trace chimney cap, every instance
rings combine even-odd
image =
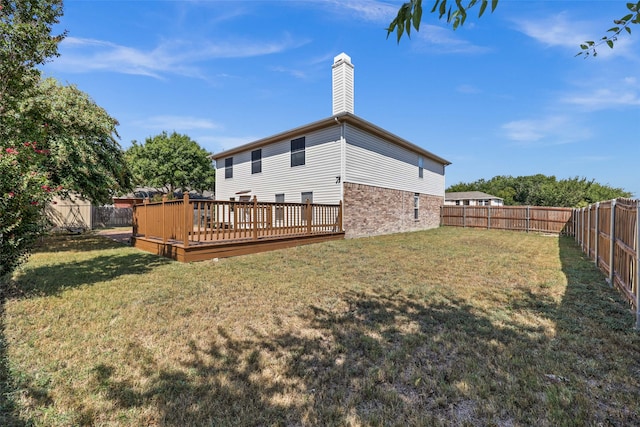
[[[351,57],[346,54],[344,52],[334,57],[334,64],[336,64],[342,61],[351,64]]]

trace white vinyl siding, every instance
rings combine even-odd
[[[346,171],[344,181],[412,192],[439,196],[444,197],[445,184],[444,165],[423,156],[423,178],[419,178],[419,160],[422,155],[362,131],[352,126],[346,126]]]
[[[336,125],[322,130],[297,136],[262,146],[261,174],[251,174],[251,150],[234,154],[233,159],[233,180],[225,183],[222,179],[216,180],[216,198],[222,200],[236,196],[236,192],[250,191],[251,197],[256,196],[259,201],[273,201],[276,194],[284,194],[286,202],[300,203],[301,192],[313,191],[313,199],[315,203],[339,203],[341,196],[341,183],[336,182],[340,174],[340,127]],[[305,136],[305,164],[291,168],[291,139]]]

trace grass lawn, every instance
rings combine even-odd
[[[215,261],[180,265],[92,235],[51,237],[8,284],[16,289],[4,302],[2,339],[0,343],[0,425],[70,426],[81,425],[111,426],[374,425],[414,426],[451,425],[541,426],[578,425],[640,425],[640,335],[633,328],[633,315],[597,269],[582,254],[571,239],[520,233],[442,227],[429,231],[338,241]]]

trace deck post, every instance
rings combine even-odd
[[[148,234],[149,225],[148,220],[148,207],[149,199],[147,198],[148,199],[144,199],[144,221],[143,234],[146,238]]]
[[[312,220],[311,203],[309,199],[307,197],[306,204],[306,212],[307,230],[307,234],[311,236],[312,230],[312,226],[311,222]]]
[[[193,227],[192,223],[193,217],[193,211],[190,206],[189,195],[186,191],[183,196],[184,212],[184,223],[183,240],[183,244],[185,248],[189,246],[189,232]]]
[[[162,239],[163,243],[167,243],[167,233],[168,235],[166,228],[167,228],[166,213],[166,205],[167,197],[165,194],[162,198]]]
[[[339,203],[338,210],[338,231],[341,232],[343,231],[343,208],[342,199]]]
[[[257,197],[258,196],[254,195],[253,202],[253,219],[252,223],[253,231],[253,239],[256,240],[258,239],[258,208]]]

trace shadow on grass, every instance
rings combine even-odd
[[[11,373],[7,353],[7,343],[4,333],[4,306],[7,298],[20,298],[45,295],[57,295],[65,289],[107,281],[125,274],[143,274],[158,266],[171,261],[150,254],[133,252],[135,253],[115,253],[108,255],[100,255],[85,261],[62,263],[27,269],[17,280],[3,278],[0,282],[0,426],[21,427],[33,424],[22,419],[17,411],[16,390],[20,390],[21,398],[31,400],[37,407],[48,407],[54,404],[46,386],[38,387],[36,382],[14,378]],[[98,235],[88,233],[81,235],[58,234],[46,237],[35,249],[34,253],[75,251],[73,252],[96,251],[124,248],[124,245]]]
[[[47,265],[28,269],[18,278],[18,285],[21,291],[27,296],[41,296],[56,295],[67,289],[85,285],[89,285],[114,279],[122,275],[135,275],[144,274],[161,265],[168,264],[169,260],[155,255],[128,251],[121,253],[114,253],[107,255],[99,255],[86,260]]]
[[[144,380],[117,377],[117,366],[101,364],[94,367],[93,378],[95,390],[102,390],[118,409],[156,407],[161,425],[362,425],[476,425],[477,421],[491,419],[494,423],[508,425],[512,414],[496,409],[479,419],[478,411],[491,411],[473,399],[491,400],[493,394],[503,394],[505,405],[533,411],[537,401],[526,402],[502,392],[513,380],[499,361],[518,356],[522,369],[526,368],[525,355],[533,345],[527,334],[509,327],[497,327],[462,301],[448,300],[437,304],[415,301],[412,297],[386,291],[373,294],[346,294],[345,299],[349,308],[341,312],[332,312],[311,306],[303,317],[312,331],[266,335],[254,330],[249,338],[235,339],[229,330],[219,329],[211,334],[210,343],[203,348],[192,342],[181,368],[165,369],[141,344],[131,343],[127,360]],[[78,422],[92,423],[91,414],[83,414]],[[473,398],[467,397],[467,387],[476,389]]]
[[[124,246],[124,245],[108,238],[92,232],[80,234],[55,233],[44,237],[35,247],[33,253],[52,252],[61,252],[72,251],[77,252],[116,249]]]
[[[51,265],[28,268],[10,285],[17,291],[27,297],[37,295],[57,295],[63,290],[80,286],[93,284],[114,279],[121,275],[132,274],[144,274],[156,267],[171,262],[165,258],[139,251],[125,249],[127,246],[102,236],[87,233],[82,235],[56,235],[48,236],[33,253],[86,252],[90,251],[97,252],[96,256],[80,261],[70,260],[66,261],[62,260]],[[113,251],[108,254],[100,254],[103,250],[124,249],[120,251]]]
[[[637,397],[640,347],[637,335],[631,331],[632,320],[613,290],[604,286],[602,276],[585,260],[570,239],[559,239],[559,255],[568,285],[562,301],[526,288],[504,306],[504,315],[488,312],[455,298],[410,295],[384,288],[368,293],[347,293],[342,296],[343,309],[329,310],[311,305],[300,317],[306,327],[301,331],[267,334],[254,330],[240,337],[220,327],[204,340],[192,341],[180,367],[168,368],[140,343],[130,342],[127,359],[137,374],[121,376],[117,366],[101,363],[93,368],[93,387],[106,394],[115,407],[125,411],[134,408],[158,413],[157,423],[168,426],[197,425],[603,425],[640,425]],[[95,421],[92,413],[82,413],[77,422],[90,424]],[[534,316],[541,321],[529,323],[528,316]],[[622,347],[614,352],[610,346],[618,344]]]
[[[587,399],[592,409],[586,421],[593,425],[640,425],[640,403],[638,399],[640,387],[640,334],[634,330],[634,315],[620,293],[608,285],[602,272],[598,270],[593,261],[589,260],[571,237],[561,237],[559,243],[559,256],[567,282],[566,291],[558,308],[552,317],[557,327],[556,344],[559,349],[558,355],[566,361],[563,375],[568,380],[562,384],[565,395],[572,396],[574,400]]]
[[[0,379],[0,425],[10,427],[22,427],[28,425],[18,416],[17,405],[14,397],[16,388],[14,381],[11,375],[7,353],[7,344],[4,332],[5,328],[4,321],[4,298],[0,302]]]

